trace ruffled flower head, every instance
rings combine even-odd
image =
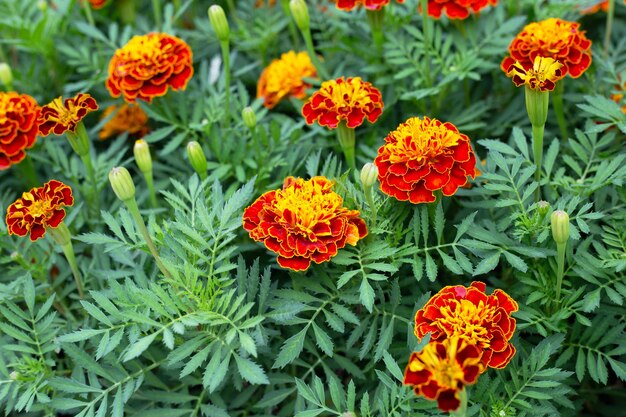
[[[470,11],[477,13],[490,5],[496,6],[498,4],[498,0],[428,0],[428,15],[437,19],[439,19],[444,12],[449,19],[464,20],[470,16]]]
[[[337,8],[341,10],[350,11],[357,7],[362,6],[369,10],[378,10],[385,6],[389,4],[391,0],[335,0]],[[405,0],[395,0],[399,3],[403,3]]]
[[[342,197],[332,190],[333,183],[325,177],[318,176],[308,180],[291,177],[286,178],[282,189],[270,191],[264,194],[245,210],[243,216],[243,226],[253,240],[263,242],[268,249],[278,254],[277,260],[280,266],[297,271],[303,271],[309,268],[311,262],[320,263],[330,260],[342,248],[347,244],[354,245],[367,234],[367,228],[358,211],[344,208]]]
[[[104,110],[102,117],[103,119],[112,114],[114,114],[103,127],[99,134],[99,138],[102,140],[125,133],[140,138],[146,135],[149,131],[147,114],[143,111],[141,107],[135,104],[125,104],[119,106],[113,105]]]
[[[39,133],[43,136],[48,136],[51,132],[56,135],[60,135],[68,131],[74,132],[77,126],[87,114],[98,109],[95,99],[88,94],[80,93],[72,98],[68,98],[63,101],[62,97],[58,97],[48,104],[42,107],[41,115],[39,117]]]
[[[373,124],[382,113],[384,107],[380,91],[368,82],[363,81],[360,77],[341,78],[323,82],[319,90],[313,94],[303,106],[302,111],[308,125],[317,122],[322,126],[326,126],[331,129],[335,129],[344,120],[349,128],[355,128],[361,125],[366,117]]]
[[[27,192],[23,193],[22,197],[9,206],[7,210],[6,221],[9,234],[23,236],[30,234],[30,240],[35,241],[44,236],[47,228],[56,228],[63,220],[65,216],[64,206],[72,206],[74,201],[71,188],[62,182],[55,180],[51,180],[42,187],[34,188]]]
[[[475,178],[476,159],[468,137],[462,133],[451,123],[444,123],[436,119],[412,117],[386,136],[384,145],[379,149],[374,162],[379,170],[380,189],[384,193],[402,201],[409,201],[414,204],[435,201],[434,191],[441,190],[445,196],[450,196],[467,183],[469,177]]]
[[[476,345],[482,352],[482,361],[486,366],[494,368],[503,368],[510,362],[516,351],[514,346],[509,342],[515,330],[516,322],[510,314],[518,310],[518,304],[502,290],[496,289],[492,295],[485,295],[486,285],[481,282],[473,282],[470,287],[458,286],[447,286],[429,300],[425,306],[416,313],[415,322],[415,334],[419,339],[423,338],[426,334],[431,333],[431,342],[442,341],[454,337],[458,337],[470,344]]]
[[[416,395],[425,397],[430,400],[436,400],[440,410],[447,412],[457,410],[460,404],[460,393],[466,385],[474,384],[485,368],[481,360],[482,351],[476,346],[469,343],[458,337],[452,337],[441,342],[429,342],[421,352],[412,352],[405,371],[403,384],[412,386]]]
[[[13,92],[0,92],[0,170],[8,169],[11,165],[19,163],[25,158],[26,154],[25,150],[30,149],[35,144],[38,132],[38,124],[37,120],[41,110],[36,101],[30,96]]]
[[[268,67],[265,68],[260,77],[257,86],[257,98],[264,98],[264,107],[271,108],[277,105],[279,101],[288,96],[292,96],[299,99],[304,99],[306,96],[306,90],[312,86],[302,80],[306,77],[313,78],[317,77],[317,72],[311,61],[309,55],[305,52],[298,52],[291,51],[282,54],[280,59],[273,60]]]
[[[175,90],[185,89],[194,72],[192,64],[192,52],[188,44],[177,37],[163,33],[151,33],[141,36],[135,36],[123,47],[117,50],[109,63],[108,76],[106,86],[112,96],[117,97],[122,95],[125,101],[131,103],[139,99],[149,102],[155,97],[159,97],[165,95],[169,87]]]
[[[564,76],[569,74],[572,78],[579,78],[592,63],[591,50],[591,41],[586,38],[584,31],[579,31],[579,23],[566,21],[556,18],[550,18],[543,21],[531,23],[522,30],[511,43],[508,50],[510,55],[505,57],[501,64],[502,70],[508,74],[512,67],[517,61],[525,69],[533,68],[536,56],[551,58],[563,64],[562,72]]]
[[[517,61],[511,66],[507,74],[512,80],[517,87],[525,85],[534,90],[538,90],[543,92],[554,90],[557,81],[561,79],[564,75],[562,70],[563,64],[551,58],[546,58],[538,56],[534,59],[532,68],[526,69]]]

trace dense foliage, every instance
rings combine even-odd
[[[466,390],[469,416],[625,416],[626,346],[626,114],[620,92],[626,85],[626,5],[612,0],[608,13],[580,14],[599,1],[503,0],[462,20],[425,18],[416,0],[386,4],[383,22],[362,7],[342,11],[326,0],[307,2],[316,57],[300,64],[309,71],[296,92],[265,107],[256,87],[263,70],[283,53],[308,49],[286,1],[229,0],[223,5],[231,29],[225,39],[210,25],[207,1],[109,0],[102,9],[77,0],[31,1],[0,0],[0,60],[9,64],[13,75],[5,90],[33,96],[39,105],[88,92],[100,108],[82,116],[91,142],[81,153],[80,135],[42,136],[24,150],[28,159],[0,171],[0,202],[3,212],[26,191],[54,179],[72,187],[73,207],[67,196],[64,222],[71,232],[78,271],[74,271],[58,231],[35,241],[9,234],[6,223],[0,223],[0,407],[6,415],[105,417],[138,416],[433,416],[446,414],[402,383],[409,356],[430,342],[414,336],[415,313],[446,286],[469,286],[475,280],[504,291],[520,306],[511,316],[518,322],[511,341],[517,353],[500,369],[488,368]],[[249,234],[242,224],[243,212],[263,194],[282,188],[286,177],[318,177],[331,179],[344,207],[357,211],[368,231],[345,228],[335,256],[297,272]],[[436,202],[415,204],[363,186],[359,168],[375,159],[388,134],[416,115],[449,122],[470,141],[476,160],[476,178],[451,190],[435,191]],[[526,113],[524,88],[517,88],[500,67],[510,43],[526,24],[554,17],[579,22],[591,42],[592,63],[579,78],[559,79],[548,115],[540,174],[536,174],[532,126]],[[355,169],[350,169],[334,131],[321,124],[307,124],[300,109],[325,80],[359,76],[379,90],[385,107],[356,129]],[[122,91],[125,80],[110,81],[109,61],[133,36],[163,31],[187,42],[194,56],[175,40],[168,40],[183,58],[174,65],[167,91],[146,100],[157,84]],[[129,132],[109,124],[114,115],[107,108],[133,96],[149,122]],[[130,170],[149,239],[128,200],[110,186],[108,172],[120,165]],[[569,214],[562,290],[555,288],[560,265],[550,217],[558,209]],[[141,135],[150,147],[154,196],[133,156],[134,139]],[[196,173],[198,156],[186,148],[189,141],[198,141],[207,159],[205,172]],[[72,276],[82,275],[83,298]],[[358,215],[341,213],[356,228]]]

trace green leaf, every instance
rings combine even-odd
[[[272,367],[273,368],[282,368],[297,358],[303,349],[306,333],[309,327],[305,327],[299,332],[288,339],[283,344],[276,360]]]
[[[246,358],[244,358],[238,355],[235,355],[235,359],[237,366],[239,372],[242,378],[253,384],[269,384],[269,381],[264,371],[259,365],[252,361]]]
[[[125,362],[135,358],[142,354],[150,345],[154,340],[157,334],[156,332],[144,337],[143,337],[131,345],[124,355],[123,361]]]
[[[332,357],[333,355],[333,348],[334,344],[333,344],[332,340],[325,331],[318,326],[315,322],[311,322],[314,333],[316,340],[315,340],[317,345],[327,356]]]

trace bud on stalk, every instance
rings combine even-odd
[[[229,25],[222,7],[218,5],[212,5],[208,10],[208,16],[210,20],[211,25],[216,33],[218,39],[222,42],[228,40],[230,32]]]
[[[135,186],[131,176],[127,169],[123,167],[115,167],[110,171],[109,176],[109,180],[112,188],[116,195],[121,201],[125,202],[129,200],[134,199],[135,195]]]
[[[204,153],[200,144],[196,141],[190,141],[187,146],[187,152],[189,160],[194,170],[197,172],[201,179],[205,179],[207,176],[207,172],[208,166],[206,157]]]
[[[136,163],[138,167],[142,173],[152,172],[152,160],[148,143],[144,139],[140,139],[135,142],[133,149],[133,151]]]

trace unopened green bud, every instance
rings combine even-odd
[[[208,15],[212,26],[216,34],[218,39],[223,42],[228,40],[230,31],[228,22],[224,11],[222,7],[218,5],[212,5],[208,10]]]
[[[12,371],[9,375],[9,378],[14,381],[16,380],[20,377],[20,373],[16,371]]]
[[[563,244],[567,242],[569,238],[570,234],[570,229],[569,216],[565,211],[557,210],[552,213],[551,218],[551,224],[552,234],[554,241],[558,244]]]
[[[140,139],[135,142],[133,149],[133,151],[136,163],[142,173],[148,173],[152,171],[152,160],[148,143],[144,139]]]
[[[109,173],[109,180],[112,188],[118,198],[124,202],[131,199],[135,198],[135,188],[134,183],[130,174],[126,168],[122,167],[114,167]]]
[[[542,217],[546,215],[550,207],[550,204],[547,202],[543,200],[542,200],[537,203],[537,210],[538,212]]]
[[[6,63],[2,62],[1,64],[0,62],[0,82],[4,85],[9,87],[12,85],[13,79],[12,72],[10,66]]]
[[[363,167],[360,173],[360,179],[362,184],[364,188],[370,188],[376,183],[378,176],[379,172],[377,166],[373,163],[366,163]]]
[[[47,11],[48,7],[48,5],[47,1],[43,0],[41,0],[37,2],[37,8],[42,12],[43,12]]]
[[[290,0],[289,6],[293,17],[296,24],[301,31],[308,31],[310,27],[310,20],[309,15],[308,8],[304,0]]]
[[[254,111],[251,107],[245,107],[242,112],[242,118],[244,123],[248,128],[252,130],[256,127],[257,120],[256,119],[256,115]]]
[[[208,167],[206,157],[200,144],[196,141],[190,141],[187,146],[187,152],[189,160],[193,168],[198,174],[201,178],[205,178]]]

